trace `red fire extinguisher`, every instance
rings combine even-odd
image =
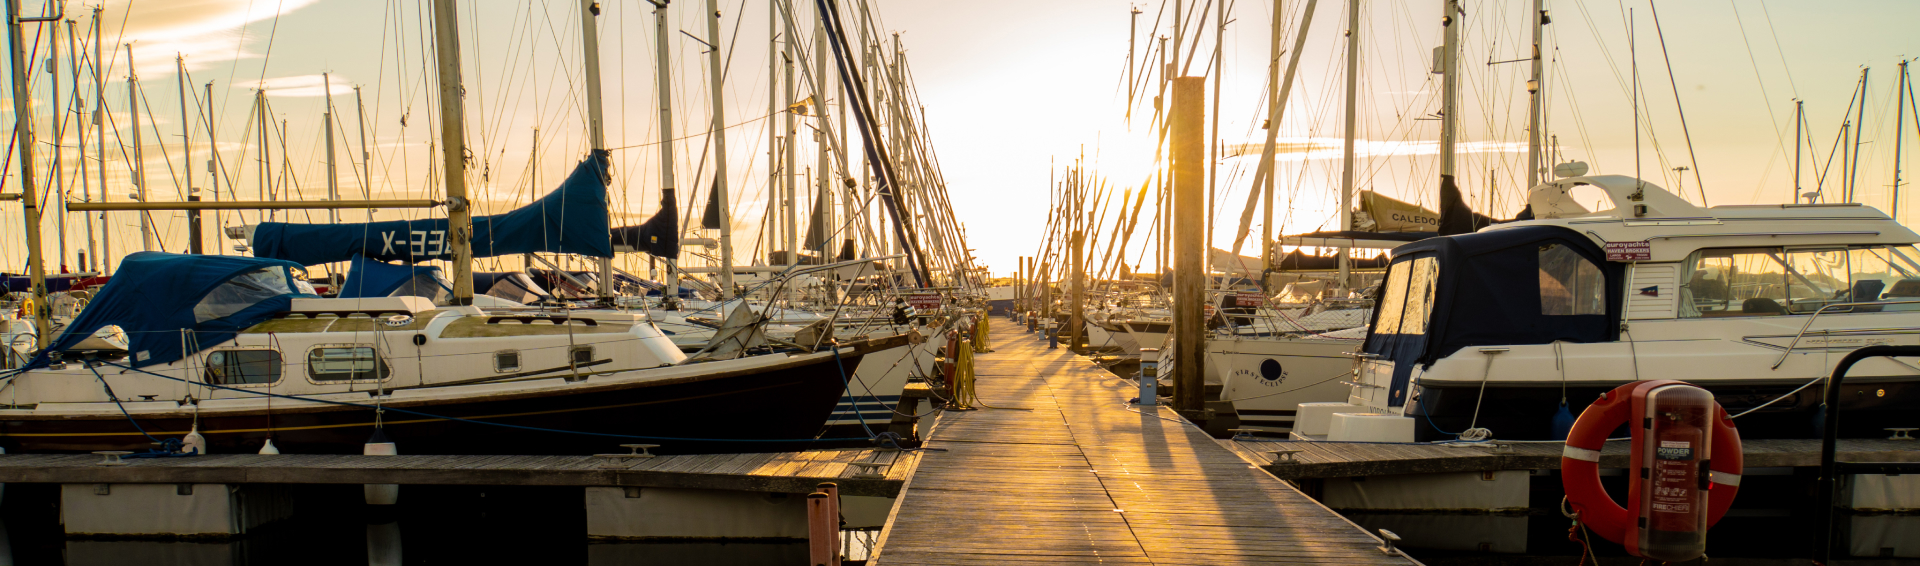
[[[1631,555],[1667,561],[1689,561],[1704,554],[1706,530],[1724,515],[1737,492],[1743,467],[1739,436],[1730,418],[1707,391],[1683,382],[1663,380],[1628,383],[1606,394],[1584,411],[1567,438],[1562,464],[1562,481],[1577,519],[1603,537],[1625,546]],[[1626,423],[1631,433],[1629,491],[1624,509],[1607,495],[1598,480],[1598,463],[1607,434]]]

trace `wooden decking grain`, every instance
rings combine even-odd
[[[1381,553],[1378,540],[1287,484],[1260,470],[1163,407],[1143,412],[1124,403],[1136,395],[1129,385],[1062,348],[1057,350],[999,318],[992,336],[995,352],[976,357],[977,390],[982,401],[993,408],[943,414],[923,454],[885,530],[873,564],[906,565],[1119,563],[1123,564],[1409,564],[1409,558]]]

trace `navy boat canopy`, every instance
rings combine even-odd
[[[1390,392],[1390,406],[1403,406],[1413,366],[1431,364],[1466,347],[1547,344],[1557,341],[1587,343],[1617,340],[1624,285],[1624,264],[1605,261],[1604,251],[1580,233],[1559,226],[1522,226],[1427,239],[1395,248],[1388,276],[1382,281],[1363,352],[1394,361],[1394,377]]]
[[[139,252],[125,256],[112,279],[48,349],[41,352],[27,367],[43,367],[52,361],[50,353],[67,351],[108,325],[118,326],[127,333],[134,368],[169,363],[230,340],[238,332],[288,310],[295,297],[316,297],[298,273],[303,267],[291,261],[233,256],[187,255],[158,252]]]
[[[339,291],[337,298],[364,298],[398,296],[416,296],[434,299],[436,304],[444,305],[444,298],[451,298],[451,288],[440,268],[436,266],[415,266],[397,265],[371,260],[363,256],[356,256],[350,262],[350,271]]]
[[[527,206],[504,214],[474,217],[471,244],[474,258],[537,252],[567,253],[604,258],[612,258],[606,185],[607,154],[603,149],[579,164],[558,189]],[[289,260],[308,265],[347,261],[358,255],[378,261],[399,261],[414,264],[430,260],[452,260],[452,249],[446,218],[342,224],[297,224],[269,222],[259,224],[251,236],[255,256]]]

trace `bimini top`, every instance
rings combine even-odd
[[[1412,369],[1416,364],[1430,364],[1461,349],[1473,346],[1544,344],[1556,341],[1597,342],[1617,340],[1625,265],[1606,261],[1604,252],[1583,234],[1559,226],[1533,225],[1432,238],[1395,248],[1388,277],[1383,281],[1364,351],[1395,362],[1390,405],[1402,406]]]
[[[436,305],[445,306],[452,294],[451,286],[438,266],[413,266],[397,265],[371,260],[363,256],[355,255],[350,263],[350,271],[336,298],[364,298],[398,296],[417,296],[433,300]]]
[[[185,356],[230,340],[236,333],[288,310],[294,297],[316,297],[311,286],[292,272],[302,267],[292,261],[230,256],[186,255],[157,252],[138,252],[125,257],[110,282],[50,347],[38,355],[27,367],[43,367],[51,362],[52,353],[65,352],[108,325],[118,326],[127,333],[133,366],[140,367],[177,361]]]

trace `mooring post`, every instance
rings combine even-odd
[[[807,510],[809,530],[809,564],[813,566],[839,566],[839,559],[833,552],[833,547],[837,540],[837,518],[831,515],[830,495],[822,492],[815,492],[807,495]]]
[[[830,554],[837,560],[842,554],[840,532],[840,526],[842,521],[841,502],[839,497],[837,484],[832,482],[822,482],[816,485],[816,491],[828,495],[829,517],[832,528],[831,545]]]
[[[1206,155],[1204,124],[1204,77],[1180,77],[1174,79],[1169,123],[1171,127],[1171,166],[1173,179],[1174,285],[1173,306],[1174,358],[1174,407],[1191,420],[1203,420],[1204,360],[1203,312],[1206,275],[1202,261],[1205,213],[1202,196]]]
[[[1072,235],[1071,266],[1070,270],[1073,278],[1070,284],[1070,314],[1068,325],[1069,349],[1077,352],[1081,351],[1084,333],[1085,279],[1083,251],[1085,237],[1083,231],[1075,230]]]

